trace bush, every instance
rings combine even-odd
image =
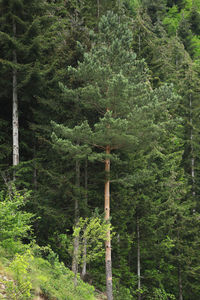
[[[27,237],[30,233],[31,229],[31,219],[33,218],[33,214],[22,211],[21,209],[25,204],[25,200],[29,195],[29,193],[22,195],[18,192],[14,190],[12,195],[7,195],[3,192],[0,192],[0,244],[3,244],[4,248],[6,247],[6,244],[21,238]]]
[[[95,300],[94,293],[94,288],[88,284],[84,283],[78,275],[78,285],[74,288],[74,274],[72,271],[65,267],[63,263],[59,262],[58,258],[51,249],[48,258],[50,260],[46,260],[40,257],[35,257],[33,266],[32,271],[35,275],[32,278],[36,278],[35,283],[35,289],[40,289],[44,294],[48,296],[49,299],[70,300]]]
[[[30,250],[27,250],[25,254],[23,255],[16,254],[16,255],[14,259],[11,263],[8,270],[12,271],[15,281],[6,281],[6,293],[9,298],[10,299],[17,300],[21,300],[30,299],[31,297],[31,292],[32,286],[30,273],[29,271],[33,257]]]

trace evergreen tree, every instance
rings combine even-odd
[[[35,110],[38,112],[40,108],[37,101],[41,97],[45,94],[49,83],[52,79],[50,73],[51,68],[49,59],[53,54],[53,49],[56,43],[61,41],[61,37],[56,35],[58,30],[63,37],[63,31],[66,21],[61,22],[57,10],[61,15],[61,9],[64,7],[62,2],[56,5],[45,1],[40,1],[36,0],[32,1],[2,1],[0,2],[1,14],[0,26],[1,44],[1,73],[3,80],[1,80],[1,86],[5,85],[4,91],[1,95],[1,99],[2,103],[6,103],[3,117],[6,123],[10,119],[8,114],[13,115],[13,166],[19,165],[19,152],[21,157],[20,161],[22,162],[15,170],[19,184],[23,182],[23,184],[31,185],[33,180],[33,159],[35,155],[36,147],[36,136],[30,124],[36,122]],[[27,180],[23,177],[27,174]]]
[[[65,94],[68,99],[80,99],[82,105],[90,109],[96,109],[98,123],[92,125],[93,131],[86,122],[72,129],[59,125],[55,125],[56,135],[53,136],[56,143],[68,151],[70,148],[76,150],[83,146],[75,146],[74,139],[78,139],[81,143],[105,150],[105,154],[98,153],[90,155],[90,160],[97,159],[105,160],[106,181],[105,179],[105,219],[109,222],[110,214],[110,194],[109,190],[110,186],[110,159],[115,158],[111,153],[119,149],[127,149],[131,146],[132,151],[138,147],[149,147],[153,139],[158,133],[159,129],[154,121],[157,113],[162,111],[167,113],[167,107],[169,102],[176,98],[173,94],[171,88],[166,86],[157,91],[153,91],[150,86],[147,69],[144,62],[136,60],[136,56],[132,51],[130,47],[132,39],[132,35],[126,24],[120,23],[118,17],[110,13],[100,19],[98,35],[94,35],[94,41],[90,53],[85,53],[83,62],[79,63],[77,69],[69,68],[69,72],[77,79],[82,81],[82,86],[75,90],[64,88]],[[107,298],[112,300],[112,282],[110,233],[108,233],[106,245]],[[145,146],[143,144],[149,140],[149,145]],[[63,139],[55,137],[57,135],[63,137]]]
[[[184,165],[185,176],[189,177],[185,184],[186,193],[181,202],[177,199],[175,202],[181,212],[181,206],[185,206],[184,212],[180,213],[182,216],[182,221],[185,225],[179,226],[183,228],[187,225],[190,229],[196,218],[191,214],[196,204],[197,190],[196,179],[198,182],[198,156],[195,154],[198,148],[198,136],[197,132],[199,127],[198,122],[195,118],[199,106],[196,100],[196,92],[198,89],[198,78],[195,65],[192,59],[193,51],[191,26],[189,22],[189,17],[191,12],[192,2],[187,0],[184,4],[182,0],[182,5],[179,1],[178,7],[174,6],[170,9],[163,20],[164,26],[159,26],[159,32],[157,26],[150,27],[144,14],[140,14],[142,18],[141,27],[145,31],[146,35],[141,35],[140,44],[145,45],[139,49],[149,49],[149,55],[146,51],[141,53],[146,57],[151,70],[153,73],[153,78],[157,78],[155,84],[161,85],[164,81],[173,82],[176,89],[182,97],[177,104],[178,105],[174,112],[177,116],[181,116],[183,126],[182,130],[177,132],[179,138],[181,137],[184,149],[182,156],[182,161],[180,167]],[[190,285],[190,280],[183,276],[188,271],[179,272],[176,264],[173,268],[177,272],[173,274],[177,279],[179,291],[175,289],[173,293],[182,297],[187,297],[185,290],[186,281]],[[193,241],[189,238],[183,235],[179,244],[185,244],[182,248],[183,253],[181,254],[182,260],[186,259],[187,255],[184,251],[188,248],[193,253],[192,246],[198,238],[198,234],[196,231]],[[183,19],[187,21],[189,33],[179,37],[179,32],[182,30],[181,23]],[[187,51],[184,46],[184,42],[183,38],[188,36],[189,35]],[[138,49],[138,41],[136,35],[136,49]],[[147,45],[147,41],[151,36],[151,39]],[[164,219],[167,224],[167,215]],[[167,290],[173,291],[172,287]],[[191,185],[192,189],[188,186]],[[180,275],[179,281],[178,274]]]
[[[8,90],[12,88],[12,104],[13,126],[12,124],[13,132],[13,166],[17,166],[19,163],[19,127],[18,122],[19,116],[18,99],[23,97],[19,92],[20,88],[25,88],[30,80],[34,78],[36,81],[37,57],[39,53],[38,42],[38,33],[39,25],[36,19],[41,12],[44,6],[44,2],[38,5],[38,1],[31,2],[29,1],[1,1],[1,29],[0,27],[1,40],[2,56],[1,63],[3,67],[3,76],[9,77],[8,86]],[[10,97],[11,95],[7,94],[5,98]],[[22,99],[19,101],[22,102]]]

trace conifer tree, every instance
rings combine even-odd
[[[199,106],[197,101],[198,81],[198,76],[195,70],[195,64],[192,58],[199,47],[195,47],[192,43],[192,31],[195,32],[189,21],[191,13],[191,7],[197,7],[196,1],[173,1],[172,7],[162,16],[164,27],[161,23],[159,26],[149,26],[146,16],[141,14],[142,19],[140,25],[143,30],[141,35],[142,53],[147,58],[148,64],[152,70],[156,85],[161,85],[164,81],[173,82],[175,88],[182,97],[179,99],[178,104],[174,112],[177,116],[181,116],[182,121],[182,130],[177,132],[177,136],[182,139],[182,161],[178,162],[179,167],[176,171],[177,173],[181,172],[181,165],[184,166],[184,173],[185,182],[184,187],[186,194],[182,193],[174,194],[174,205],[179,213],[179,224],[174,231],[175,233],[179,226],[179,243],[176,235],[171,239],[176,241],[176,246],[182,254],[180,253],[179,266],[172,260],[177,258],[172,256],[168,260],[176,271],[169,278],[176,275],[177,281],[177,285],[173,292],[173,286],[166,288],[181,298],[186,296],[185,286],[191,284],[190,280],[186,277],[188,272],[185,267],[191,263],[183,263],[187,256],[187,248],[192,252],[191,244],[195,244],[195,240],[198,240],[198,233],[195,232],[193,242],[190,235],[192,225],[198,214],[195,208],[196,202],[198,190],[198,155],[196,155],[199,148],[198,136],[199,120],[196,118]],[[173,215],[163,217],[165,224],[174,219],[175,213],[171,212]],[[186,224],[188,229],[188,242],[180,228],[185,228]],[[183,184],[177,177],[175,185],[179,186]],[[174,206],[166,200],[165,205]],[[165,197],[163,190],[161,198]],[[135,27],[138,35],[138,27]],[[174,149],[168,149],[172,153]],[[135,40],[137,45],[137,34]],[[169,182],[174,180],[168,178]],[[195,211],[196,216],[192,215]],[[186,180],[185,176],[190,179]],[[161,177],[158,182],[162,181]],[[179,161],[181,157],[179,153]],[[178,194],[183,198],[179,198]],[[182,26],[184,21],[185,26]],[[176,219],[175,223],[178,223]]]
[[[16,175],[20,169],[19,160],[19,152],[21,156],[20,162],[33,160],[36,137],[30,124],[34,122],[36,118],[33,112],[35,110],[39,111],[40,108],[37,102],[38,98],[44,95],[45,84],[47,89],[50,78],[49,73],[51,68],[48,64],[50,55],[52,55],[52,49],[60,37],[56,38],[58,29],[63,35],[63,28],[67,22],[61,21],[56,14],[63,8],[63,1],[57,5],[44,0],[42,1],[35,0],[33,1],[15,0],[4,1],[0,1],[0,35],[1,57],[0,61],[1,67],[1,76],[5,79],[0,81],[1,89],[4,89],[4,93],[0,95],[2,103],[6,105],[4,118],[8,118],[8,113],[13,114],[13,166],[19,166],[14,168]],[[31,184],[31,180],[26,184]]]
[[[24,96],[19,92],[22,87],[26,89],[28,83],[34,78],[36,82],[38,74],[36,76],[37,70],[37,57],[39,54],[39,46],[38,33],[40,26],[37,17],[40,16],[44,6],[45,1],[38,5],[38,1],[21,1],[9,0],[9,1],[0,1],[1,16],[0,25],[1,47],[2,51],[1,56],[1,63],[3,72],[3,76],[5,76],[9,79],[5,86],[9,91],[12,86],[12,112],[13,120],[12,124],[13,138],[13,166],[17,166],[19,163],[19,98],[21,108]],[[11,98],[11,93],[7,93],[6,98]],[[37,82],[32,83],[33,87]]]
[[[129,149],[131,144],[131,152],[138,147],[149,147],[153,140],[159,133],[159,127],[154,121],[158,112],[165,111],[167,114],[167,107],[170,101],[176,98],[173,93],[171,87],[165,86],[156,91],[152,91],[149,81],[148,70],[144,62],[136,60],[136,55],[131,51],[132,34],[126,23],[121,22],[117,16],[110,12],[107,16],[103,16],[100,21],[98,35],[92,35],[93,39],[92,49],[89,53],[85,53],[83,62],[79,62],[77,69],[69,67],[68,72],[78,80],[82,81],[81,87],[74,90],[64,87],[65,96],[69,99],[80,100],[82,105],[91,110],[96,111],[95,119],[99,120],[99,122],[91,124],[93,131],[90,127],[87,122],[72,129],[59,125],[54,125],[56,130],[54,136],[54,140],[65,148],[70,145],[75,149],[75,145],[73,140],[76,135],[81,143],[102,149],[106,152],[102,153],[90,154],[89,160],[103,160],[105,164],[106,179],[105,180],[105,219],[109,223],[110,215],[110,159],[116,159],[117,149]],[[107,296],[109,300],[113,298],[112,293],[111,241],[110,238],[110,232],[108,231],[106,246],[106,258]],[[84,129],[80,137],[81,128]]]

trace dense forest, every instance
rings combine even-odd
[[[199,201],[200,191],[200,145],[200,105],[199,101],[200,83],[200,0],[0,0],[0,209],[0,298],[13,299],[58,299],[159,300],[196,300],[200,299],[200,205]]]

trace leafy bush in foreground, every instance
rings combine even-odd
[[[31,227],[30,223],[33,215],[21,210],[24,205],[24,196],[20,195],[21,194],[15,191],[10,195],[5,195],[2,191],[0,194],[0,256],[2,264],[2,272],[10,279],[4,281],[6,288],[6,295],[8,300],[18,300],[33,299],[34,295],[40,292],[50,299],[67,300],[94,300],[94,287],[84,282],[78,277],[78,285],[74,288],[74,275],[72,271],[65,267],[63,263],[59,262],[58,256],[48,247],[41,248],[32,242],[30,245],[24,245],[21,241],[21,237],[28,237]],[[41,256],[46,256],[46,259]]]

